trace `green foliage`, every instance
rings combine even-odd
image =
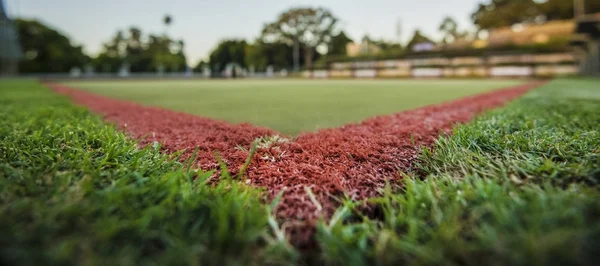
[[[489,3],[483,4],[484,3],[479,4],[478,8],[472,15],[473,23],[481,29],[488,29],[511,26],[511,25],[532,20],[539,15],[539,10],[535,0],[490,0]]]
[[[36,20],[15,19],[15,24],[19,35],[20,45],[24,54],[24,58],[19,64],[19,71],[22,73],[42,73],[67,72],[76,67],[82,69],[86,63],[90,60],[88,56],[83,53],[82,46],[77,46],[71,43],[68,37],[44,24]]]
[[[472,16],[473,23],[481,29],[490,29],[502,27],[507,27],[519,23],[535,21],[538,17],[542,16],[549,20],[568,19],[572,19],[574,15],[574,0],[548,0],[544,1],[526,0],[489,0],[484,3],[480,3]],[[600,1],[595,1],[587,0],[585,4],[586,13],[591,14],[600,12]]]
[[[403,50],[401,44],[393,42],[386,41],[382,39],[378,40],[369,40],[370,43],[381,49],[380,54],[398,54],[402,52]]]
[[[362,39],[361,46],[369,48],[362,51],[357,55],[349,58],[356,60],[364,60],[386,58],[394,58],[400,56],[405,52],[401,44],[384,40],[385,39],[372,39],[366,34]],[[337,61],[341,58],[344,58],[345,54],[343,55],[330,57],[326,58],[331,62]]]
[[[282,42],[291,45],[297,43],[304,50],[304,68],[312,68],[312,63],[315,58],[316,48],[320,45],[329,43],[337,26],[338,18],[334,16],[332,12],[325,8],[320,7],[316,8],[308,7],[298,7],[287,10],[280,14],[276,21],[268,24],[263,29],[261,38],[270,42]]]
[[[574,1],[554,0],[548,0],[542,2],[539,4],[540,12],[546,16],[549,20],[564,19],[569,19],[573,18],[574,14]],[[589,0],[583,1],[585,5],[585,10],[587,14],[592,14],[600,12],[600,1]]]
[[[132,27],[125,33],[119,30],[111,40],[104,44],[104,49],[92,62],[97,71],[104,72],[118,72],[122,65],[128,64],[131,72],[153,72],[162,67],[164,71],[169,72],[184,71],[187,66],[184,50],[185,45],[182,40],[177,41],[172,39],[166,35],[161,36],[149,34],[146,38],[140,28]]]
[[[262,196],[258,191],[248,188],[234,180],[226,179],[215,185],[207,184],[211,173],[187,168],[176,161],[176,155],[166,156],[160,153],[158,144],[140,149],[135,142],[83,109],[74,107],[64,98],[56,95],[32,81],[8,81],[1,82],[0,100],[0,218],[0,265],[125,265],[135,264],[158,265],[204,265],[277,264],[291,261],[293,253],[283,242],[272,237],[269,228],[270,211],[261,202]]]
[[[228,64],[236,64],[242,67],[246,67],[246,50],[247,44],[245,40],[237,40],[233,39],[231,40],[223,40],[218,44],[216,49],[212,51],[209,57],[209,63],[212,70],[216,72],[220,72],[224,70]]]
[[[445,17],[442,21],[438,29],[443,35],[442,43],[447,44],[445,43],[450,43],[463,38],[467,36],[469,34],[465,31],[461,31],[458,27],[458,24],[454,18],[450,17]]]
[[[203,72],[205,68],[209,67],[209,64],[203,60],[201,60],[193,69],[194,72],[199,72],[199,73]]]
[[[268,66],[270,65],[269,62],[270,61],[267,54],[269,51],[273,51],[275,49],[270,49],[265,46],[266,45],[259,40],[257,40],[254,44],[250,44],[246,46],[245,51],[245,56],[244,61],[246,65],[250,68],[254,68],[255,71],[261,72],[265,71]],[[288,47],[284,44],[281,44],[286,48]],[[283,51],[287,52],[285,48]],[[286,56],[284,53],[284,59]]]
[[[344,31],[340,31],[337,35],[332,36],[327,55],[329,56],[332,55],[346,55],[347,53],[346,48],[347,44],[353,42],[353,40],[348,37],[345,33]]]
[[[169,26],[171,25],[173,20],[171,15],[168,15],[168,14],[163,17],[163,23],[165,26]]]
[[[441,137],[432,151],[425,150],[417,170],[428,176],[423,180],[407,176],[399,192],[388,186],[382,198],[370,200],[375,216],[368,217],[357,210],[357,203],[347,202],[329,222],[321,222],[318,228],[318,237],[324,261],[335,265],[595,265],[600,255],[600,194],[598,190],[598,179],[600,175],[600,133],[597,126],[600,121],[600,92],[597,87],[598,80],[559,80],[535,91],[505,108],[491,112],[469,124],[457,127],[452,136]]]
[[[253,66],[256,71],[264,72],[268,66],[272,66],[274,70],[289,69],[293,68],[293,46],[280,41],[272,42],[267,42],[260,38],[253,43],[246,45],[246,55],[245,60],[246,66],[250,67]],[[300,65],[304,64],[304,48],[299,51],[299,63]],[[324,58],[314,50],[314,55],[313,59]]]

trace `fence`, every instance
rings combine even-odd
[[[502,54],[482,56],[442,57],[406,58],[408,59],[369,61],[345,62],[332,63],[328,70],[309,70],[304,72],[303,76],[309,78],[429,78],[472,77],[547,77],[577,75],[579,71],[577,59],[572,53],[550,53],[548,54]]]
[[[147,79],[156,80],[163,79],[167,80],[194,79],[209,79],[213,78],[220,79],[230,78],[232,77],[224,73],[214,73],[210,75],[194,72],[172,72],[168,73],[146,72],[133,72],[125,74],[119,73],[87,72],[89,73],[79,72],[73,72],[69,73],[22,73],[17,76],[27,78],[35,78],[49,80],[90,80],[117,79],[126,80]],[[237,78],[254,78],[258,79],[265,78],[284,78],[288,76],[288,71],[278,71],[271,73],[266,72],[246,73],[237,76]]]

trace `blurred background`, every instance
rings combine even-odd
[[[150,0],[144,1],[0,0],[0,75],[5,76],[66,77],[77,78],[133,78],[138,77],[193,78],[288,77],[329,78],[417,77],[454,77],[600,75],[600,0],[432,0],[410,1],[375,0],[356,3],[341,0],[313,1],[285,1],[267,0],[256,3],[249,1],[195,1],[189,0],[167,1]]]

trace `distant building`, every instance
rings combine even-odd
[[[4,5],[4,1],[0,0],[0,76],[13,75],[18,74],[18,63],[22,56],[22,51],[19,42],[18,35],[13,22],[9,19]]]
[[[578,18],[575,30],[575,34],[571,42],[575,49],[575,53],[579,59],[580,65],[580,73],[587,75],[600,75],[600,13],[588,15]]]
[[[436,47],[435,43],[431,42],[422,42],[416,44],[412,47],[412,51],[415,52],[420,52],[433,51]]]
[[[379,47],[370,41],[369,39],[365,37],[360,43],[351,42],[346,45],[346,50],[347,56],[353,57],[357,56],[368,55],[373,55],[378,53],[381,51],[380,47]]]
[[[549,42],[552,40],[564,40],[568,41],[574,33],[576,24],[574,20],[558,20],[556,21],[551,21],[541,24],[519,24],[509,27],[501,28],[491,31],[488,40],[488,45],[491,47],[499,47],[507,45],[521,45],[544,44]]]
[[[466,50],[474,48],[500,48],[510,46],[514,47],[550,44],[568,49],[570,44],[572,48],[570,51],[577,59],[579,66],[579,73],[586,75],[600,75],[600,13],[595,14],[588,14],[578,19],[549,21],[544,23],[534,24],[517,24],[510,27],[505,27],[491,30],[488,37],[484,39],[472,40],[461,40],[451,43],[443,45],[440,49],[447,50]]]
[[[475,48],[500,48],[512,45],[515,46],[522,46],[540,44],[544,44],[555,41],[560,41],[566,46],[575,32],[576,24],[575,20],[559,20],[538,24],[517,24],[510,27],[505,27],[494,29],[490,31],[487,38],[481,39],[472,39],[464,38],[447,44],[443,44],[439,49],[450,50],[461,50]]]

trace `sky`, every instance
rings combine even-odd
[[[189,64],[193,66],[201,59],[205,59],[220,40],[231,38],[243,38],[249,41],[254,40],[260,33],[264,24],[275,20],[279,14],[288,8],[304,6],[323,7],[330,9],[341,21],[339,25],[353,40],[358,41],[367,34],[373,39],[398,40],[396,26],[400,20],[401,40],[406,43],[416,28],[421,29],[428,37],[441,38],[438,29],[440,23],[445,16],[453,16],[461,29],[472,29],[470,15],[481,0],[362,0],[358,1],[340,0],[166,0],[4,0],[8,14],[12,17],[35,18],[55,28],[72,39],[74,43],[85,46],[85,51],[94,56],[102,50],[102,43],[109,41],[118,29],[126,30],[131,26],[136,26],[146,33],[163,33],[166,29],[171,37],[184,40],[186,46],[185,51]],[[167,30],[161,21],[166,13],[173,17],[173,23]]]

